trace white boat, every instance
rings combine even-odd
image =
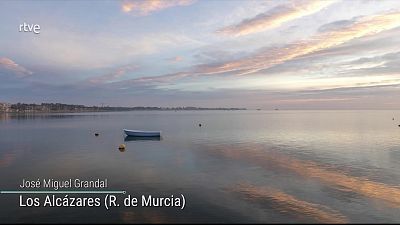
[[[157,137],[161,136],[161,131],[150,131],[134,130],[130,130],[124,129],[125,134],[129,136],[144,137]]]

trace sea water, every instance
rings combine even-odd
[[[21,115],[0,114],[0,190],[16,190],[23,180],[51,179],[108,180],[108,189],[127,191],[125,196],[185,197],[185,208],[167,207],[118,207],[108,210],[101,207],[62,208],[54,207],[18,207],[19,195],[0,195],[0,223],[23,222],[114,222],[123,223],[146,222],[212,222],[278,223],[291,222],[400,222],[400,127],[400,111],[322,111],[262,111],[143,111],[125,112]],[[162,138],[124,138],[123,129],[162,130]],[[124,152],[117,149],[120,144],[126,144]]]

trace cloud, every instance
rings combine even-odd
[[[0,69],[2,68],[13,72],[16,76],[21,77],[25,77],[25,76],[33,74],[33,73],[34,72],[30,71],[22,66],[19,65],[12,60],[8,58],[4,57],[0,57]]]
[[[273,28],[277,27],[287,22],[315,13],[328,6],[336,2],[334,1],[306,1],[308,2],[293,3],[289,5],[280,5],[264,13],[259,14],[253,18],[243,20],[243,21],[237,24],[233,25],[217,30],[217,33],[226,35],[237,36],[241,36],[264,31]]]
[[[149,15],[150,14],[154,12],[160,11],[164,9],[176,6],[183,6],[192,4],[195,1],[191,0],[171,0],[165,1],[167,0],[126,0],[122,2],[121,8],[123,12],[128,13],[135,13],[141,16]]]
[[[400,35],[400,27],[392,29],[379,33],[379,35],[373,35],[365,36],[361,38],[354,40],[348,42],[331,48],[324,49],[315,53],[303,56],[300,58],[305,59],[309,58],[312,59],[318,59],[331,58],[335,57],[340,60],[344,56],[348,56],[352,55],[357,57],[358,54],[366,55],[367,56],[387,53],[397,49],[399,45],[400,41],[397,37]],[[324,25],[320,27],[320,29],[325,26]]]
[[[183,57],[181,56],[175,56],[177,57],[168,58],[167,60],[172,63],[176,63],[182,61],[183,59]]]
[[[319,30],[317,31],[321,32],[325,32],[332,31],[344,28],[345,27],[352,25],[353,23],[357,21],[357,18],[354,18],[350,20],[341,20],[326,24],[325,24],[317,29]]]
[[[21,44],[24,46],[18,46],[21,50],[28,47],[33,50],[29,56],[33,64],[47,65],[51,67],[67,68],[91,70],[101,68],[109,68],[116,65],[121,65],[128,64],[132,61],[144,57],[144,58],[154,54],[163,54],[166,52],[175,52],[187,48],[195,48],[205,44],[201,41],[190,37],[180,33],[156,31],[142,34],[138,33],[130,36],[120,36],[112,33],[102,34],[71,31],[55,29],[49,29],[37,39],[30,39]]]
[[[105,83],[116,80],[122,77],[128,73],[134,71],[138,69],[138,66],[134,65],[128,65],[118,68],[110,73],[100,76],[91,78],[90,77],[89,82],[94,84]]]
[[[366,76],[370,77],[372,75],[377,75],[383,76],[390,75],[394,75],[400,78],[399,74],[400,66],[400,52],[398,51],[396,52],[392,52],[377,56],[360,58],[352,61],[346,62],[338,66],[342,70],[340,75],[344,75],[355,74],[361,76]]]
[[[318,77],[325,76],[329,77],[336,76],[353,76],[380,75],[398,73],[400,58],[395,56],[399,50],[400,41],[395,39],[400,33],[400,29],[396,28],[391,30],[383,32],[377,35],[369,36],[350,41],[341,45],[302,56],[296,58],[262,71],[262,73],[271,76],[275,76],[285,77],[282,75],[291,75],[296,74],[297,78],[301,74],[308,77]]]
[[[141,83],[145,82],[158,83],[172,82],[171,81],[188,77],[192,77],[210,75],[237,75],[235,76],[254,74],[257,72],[268,69],[286,62],[344,44],[355,39],[373,35],[400,26],[400,12],[395,11],[385,14],[370,16],[359,17],[353,24],[349,24],[340,29],[319,33],[306,40],[295,42],[282,47],[272,48],[262,48],[254,53],[242,58],[231,60],[221,63],[200,64],[191,68],[187,71],[164,75],[132,79],[129,83]]]
[[[263,49],[249,57],[233,61],[227,62],[217,66],[203,66],[201,71],[198,72],[205,74],[215,74],[231,72],[236,72],[236,74],[240,75],[252,73],[265,69],[271,68],[271,67],[302,56],[340,45],[352,40],[366,36],[376,34],[400,26],[400,12],[389,12],[391,13],[371,16],[367,16],[360,18],[352,24],[344,27],[343,28],[317,34],[307,40],[297,42],[278,48],[267,48]]]

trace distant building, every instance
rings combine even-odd
[[[11,107],[11,104],[7,103],[0,103],[0,112],[9,112]]]

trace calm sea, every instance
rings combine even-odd
[[[19,207],[19,195],[0,194],[0,223],[29,222],[41,223],[54,222],[72,223],[76,222],[99,223],[172,222],[207,223],[235,222],[239,223],[334,222],[400,222],[400,121],[400,111],[192,111],[165,112],[151,111],[69,114],[55,114],[30,116],[0,115],[0,190],[16,190],[23,179],[36,179],[51,178],[59,180],[72,178],[87,179],[108,179],[109,190],[126,190],[129,195],[149,195],[163,197],[185,195],[187,205],[183,210],[176,208],[136,208],[120,207],[107,210],[103,207],[95,208],[29,208]],[[123,129],[162,130],[162,139],[126,139],[123,133]],[[125,152],[118,149],[120,144],[126,144]]]

